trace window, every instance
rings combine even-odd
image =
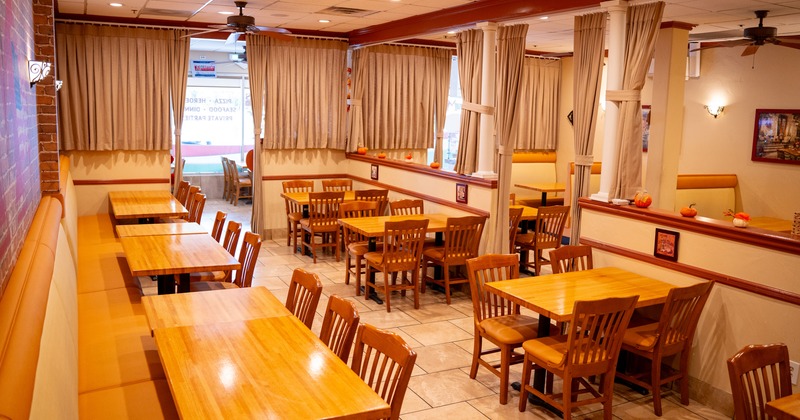
[[[462,97],[460,87],[460,81],[458,73],[458,66],[457,55],[452,57],[448,103],[442,143],[443,155],[442,169],[452,171],[455,165],[458,149],[460,126],[460,120],[462,104]],[[431,163],[434,158],[433,153],[433,149],[429,149],[428,154],[428,159]]]

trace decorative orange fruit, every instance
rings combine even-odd
[[[431,168],[436,169],[440,168],[440,166],[441,166],[439,162],[432,162],[430,165]]]
[[[383,152],[381,152],[377,154],[377,157],[380,159],[384,159],[388,156]]]
[[[362,155],[366,155],[368,149],[365,147],[359,147],[357,150],[357,154]]]
[[[652,203],[652,197],[645,191],[640,191],[635,195],[634,199],[634,203],[637,207],[644,208],[649,207]]]
[[[694,217],[698,214],[697,210],[693,207],[695,204],[694,202],[687,207],[682,207],[680,210],[680,214],[684,217]]]

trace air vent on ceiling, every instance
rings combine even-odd
[[[332,6],[326,9],[317,12],[321,14],[338,15],[347,16],[362,17],[377,13],[377,11],[360,9],[343,7]]]
[[[187,18],[193,15],[193,11],[174,10],[170,9],[152,8],[145,8],[140,10],[140,14],[145,15],[171,16],[174,17],[185,17]]]

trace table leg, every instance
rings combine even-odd
[[[519,267],[520,273],[528,274],[532,276],[536,274],[532,272],[533,271],[528,270],[526,264],[528,260],[529,255],[529,251],[524,249],[520,249],[520,269]],[[529,228],[529,224],[527,220],[522,220],[520,223],[520,234],[526,234]]]
[[[539,206],[543,207],[546,206],[547,194],[547,192],[543,191],[541,193],[541,205]]]
[[[443,272],[443,267],[438,265],[433,265],[434,273],[434,279],[444,279]],[[444,246],[443,232],[435,232],[435,246],[439,247]],[[444,292],[444,288],[442,288],[441,292]],[[436,286],[435,284],[431,286]]]
[[[174,275],[170,274],[170,275],[157,275],[158,293],[159,295],[166,294],[175,294],[175,286]]]
[[[370,290],[369,298],[378,304],[382,305],[384,303],[382,299],[380,299],[376,292],[373,286]],[[368,252],[375,252],[377,248],[376,241],[378,240],[374,237],[370,237],[368,243]],[[376,272],[372,271],[366,281],[370,282],[374,287],[375,283],[375,273]],[[362,288],[362,293],[365,293],[366,289],[363,285]]]
[[[178,293],[186,293],[190,291],[190,274],[188,273],[181,273],[179,279],[178,289]]]

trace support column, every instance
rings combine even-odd
[[[624,59],[626,40],[626,13],[628,6],[627,0],[613,0],[599,3],[609,14],[609,33],[607,47],[608,52],[607,67],[607,91],[621,90],[624,73]],[[609,202],[613,197],[609,197],[609,193],[618,170],[619,138],[618,134],[619,102],[607,100],[606,104],[602,162],[603,169],[601,174],[600,191],[592,195],[591,199],[598,201]]]
[[[36,88],[40,173],[40,186],[42,194],[55,194],[60,191],[59,178],[59,160],[56,93],[55,82],[57,73],[57,64],[55,60],[54,8],[54,0],[33,0],[33,19],[35,35],[35,60],[49,62],[52,66],[50,75],[37,83]]]
[[[687,59],[688,34],[694,25],[681,22],[669,22],[662,24],[656,44],[651,112],[650,116],[651,120],[645,182],[645,187],[653,198],[654,207],[673,211],[675,204],[676,183],[683,130],[683,117],[685,78]]]
[[[495,102],[496,64],[496,39],[497,23],[491,22],[482,22],[477,24],[477,27],[483,30],[483,44],[481,90],[481,105],[493,110]],[[498,175],[494,169],[495,157],[495,128],[494,117],[493,113],[481,113],[480,123],[478,159],[478,170],[472,176],[488,179],[497,179]]]

